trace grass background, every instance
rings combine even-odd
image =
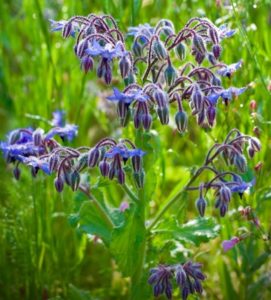
[[[238,33],[231,39],[224,42],[222,60],[228,64],[243,59],[244,65],[231,81],[231,85],[242,86],[249,84],[251,88],[228,108],[220,106],[216,127],[208,133],[196,127],[192,119],[189,124],[190,128],[185,137],[180,137],[170,126],[162,127],[158,122],[153,125],[157,133],[157,143],[161,145],[161,158],[157,166],[159,186],[155,192],[152,204],[154,212],[184,176],[187,168],[202,163],[205,153],[214,140],[222,140],[229,129],[236,127],[248,134],[252,134],[255,126],[259,128],[263,149],[250,164],[249,177],[258,160],[263,162],[263,169],[257,176],[257,182],[254,192],[246,200],[256,211],[266,231],[271,231],[271,178],[270,135],[271,125],[270,92],[268,88],[271,78],[271,4],[269,0],[215,1],[192,0],[182,1],[163,0],[129,1],[77,1],[5,0],[0,2],[0,132],[2,140],[7,132],[15,127],[32,126],[47,126],[43,122],[29,117],[29,115],[37,115],[50,119],[52,111],[61,108],[66,110],[69,121],[79,125],[79,137],[73,142],[74,146],[94,144],[97,140],[108,135],[133,137],[132,125],[121,132],[116,120],[114,108],[106,103],[105,96],[110,90],[89,73],[86,77],[80,70],[78,62],[72,51],[73,40],[63,41],[60,35],[50,33],[48,19],[65,19],[75,15],[99,14],[108,13],[115,17],[124,32],[129,26],[147,22],[154,24],[161,18],[171,18],[177,30],[181,28],[189,18],[196,16],[206,17],[219,23],[227,22],[234,28],[238,28]],[[67,190],[60,196],[54,191],[52,179],[40,176],[33,180],[25,169],[21,181],[16,183],[2,158],[0,164],[0,299],[127,299],[127,279],[122,278],[110,256],[100,243],[96,243],[73,228],[70,216],[80,204],[81,196]],[[260,239],[246,242],[226,255],[221,252],[221,241],[234,235],[244,223],[229,217],[219,221],[223,226],[220,238],[200,249],[191,249],[205,261],[204,269],[209,277],[204,286],[208,299],[270,299],[271,274],[268,256],[261,259],[260,255],[270,252],[270,242]],[[124,197],[117,186],[107,193],[115,195],[108,200],[113,207],[118,207]],[[194,202],[196,195],[192,194],[184,216],[187,220],[196,216]],[[251,114],[249,104],[253,98],[257,103],[257,113]],[[206,214],[218,216],[210,206]],[[237,207],[241,204],[236,197],[233,206]]]

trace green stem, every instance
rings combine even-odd
[[[122,187],[122,188],[130,198],[132,200],[136,202],[137,202],[139,201],[137,197],[136,196],[126,184],[124,184],[120,186]]]
[[[115,226],[113,222],[109,216],[108,215],[106,211],[97,199],[92,195],[90,193],[87,189],[82,186],[79,186],[80,191],[84,193],[93,203],[99,211],[105,222],[113,229]]]
[[[206,169],[206,166],[202,166],[204,167],[199,168],[196,173],[195,173],[184,187],[172,197],[170,201],[165,204],[165,205],[153,220],[150,224],[147,229],[148,233],[153,228],[165,213],[180,197],[189,187],[196,179],[202,172],[202,171]]]
[[[137,266],[135,266],[135,270],[134,274],[131,279],[131,292],[130,299],[133,300],[138,300],[139,296],[139,294],[141,298],[141,293],[144,288],[141,284],[142,282],[143,273],[146,254],[146,237],[145,216],[145,195],[143,187],[142,189],[139,189],[138,196],[139,201],[137,202],[137,206],[138,216],[137,216],[140,220],[145,229],[143,234],[141,243],[140,248],[138,252],[138,254],[140,258],[138,262]],[[145,287],[145,282],[144,285]]]

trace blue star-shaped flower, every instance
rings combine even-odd
[[[239,61],[239,62],[223,67],[217,71],[218,74],[225,77],[231,77],[233,73],[235,73],[240,67],[241,69],[242,64],[242,61]]]

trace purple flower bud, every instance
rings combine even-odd
[[[184,60],[186,55],[186,49],[184,44],[180,43],[175,47],[175,52],[180,60]]]
[[[196,112],[200,111],[202,107],[203,101],[203,95],[200,89],[198,88],[200,87],[196,87],[193,92],[191,98],[191,100],[195,108]]]
[[[132,49],[133,53],[135,56],[136,57],[141,57],[142,53],[142,48],[140,44],[136,41],[133,43]]]
[[[240,242],[240,239],[238,237],[234,237],[232,238],[230,239],[232,240],[226,240],[222,242],[222,246],[225,253],[226,252],[233,248],[234,246]]]
[[[130,71],[131,67],[131,62],[127,55],[124,56],[120,59],[119,64],[120,71],[122,78],[126,78],[128,75]]]
[[[127,201],[123,201],[120,206],[119,208],[120,212],[124,212],[125,210],[129,209],[130,206],[128,202]]]
[[[223,184],[220,189],[219,192],[221,200],[224,203],[229,203],[231,199],[231,191],[229,187],[228,187],[224,184]]]
[[[254,149],[250,146],[247,148],[248,156],[251,158],[253,158],[255,154],[255,153]]]
[[[125,174],[123,170],[124,169],[119,169],[117,172],[117,177],[118,181],[120,184],[124,184],[125,182]]]
[[[33,132],[33,138],[34,146],[40,146],[42,142],[42,136],[44,132],[42,129],[39,128],[37,129]]]
[[[175,116],[175,120],[177,127],[178,131],[181,133],[185,132],[187,128],[188,121],[188,117],[186,112],[182,111],[178,111]]]
[[[100,155],[99,149],[97,148],[92,148],[88,153],[88,167],[92,168],[96,166],[98,163]]]
[[[216,109],[214,105],[210,105],[207,109],[206,115],[207,117],[208,123],[210,127],[213,127],[216,116]]]
[[[136,155],[132,157],[132,164],[134,172],[139,172],[142,168],[142,158],[140,156]]]
[[[159,118],[162,125],[164,125],[168,124],[169,120],[169,111],[167,107],[161,107],[163,108],[158,107],[157,109],[157,113]]]
[[[202,37],[198,34],[194,34],[193,39],[193,48],[195,48],[199,54],[200,53],[201,55],[205,55],[206,52],[205,43]]]
[[[84,56],[81,61],[81,68],[85,71],[83,72],[88,73],[88,71],[93,69],[93,60],[91,56],[87,55],[88,56]]]
[[[186,285],[182,290],[182,299],[185,300],[186,300],[189,294],[189,289]]]
[[[196,207],[201,217],[204,217],[206,207],[207,203],[205,199],[203,197],[199,197],[196,201]]]
[[[241,173],[245,173],[247,170],[247,161],[244,155],[240,154],[236,154],[234,158],[234,164]]]
[[[153,97],[156,102],[158,106],[158,107],[162,108],[163,107],[167,107],[168,103],[168,97],[167,93],[166,93],[162,90],[161,89],[157,89],[153,94]]]
[[[250,139],[250,144],[254,151],[257,152],[261,150],[261,144],[259,140],[257,138],[253,137]]]
[[[202,126],[205,120],[205,111],[203,108],[199,113],[197,119],[197,121],[198,125]]]
[[[88,153],[83,153],[83,155],[82,153],[78,159],[78,162],[76,166],[76,170],[79,172],[82,171],[86,166],[87,168],[88,162]]]
[[[219,37],[217,31],[214,27],[210,27],[209,30],[209,34],[210,38],[213,43],[214,44],[218,44],[219,42]]]
[[[205,57],[206,56],[200,53],[201,52],[196,52],[195,54],[195,58],[196,62],[200,65],[203,61]]]
[[[72,31],[72,22],[67,22],[63,27],[62,34],[63,38],[66,38],[70,36]]]
[[[76,191],[78,189],[80,182],[80,176],[79,171],[78,173],[75,169],[71,174],[71,181],[70,185],[73,191]]]
[[[163,43],[159,40],[155,40],[153,43],[153,51],[156,56],[159,60],[165,60],[167,57],[168,56],[167,51]]]
[[[195,279],[194,282],[194,288],[197,293],[202,294],[203,290],[202,286],[199,280],[197,279]]]
[[[106,65],[104,75],[103,75],[105,83],[108,85],[111,83],[112,79],[112,72],[111,67],[109,61]]]
[[[142,115],[138,112],[136,112],[134,116],[134,126],[137,130],[140,126],[141,124],[141,117]]]
[[[57,169],[58,163],[58,156],[54,154],[52,154],[51,156],[50,154],[49,161],[49,169],[50,173],[51,173]]]
[[[88,57],[90,55],[85,55],[85,51],[88,47],[89,43],[87,39],[85,39],[81,41],[77,44],[76,50],[75,48],[76,52],[76,54],[79,58],[83,58],[84,56]]]
[[[144,185],[144,171],[142,170],[138,172],[135,172],[133,175],[137,188],[139,188],[139,189],[143,187]]]
[[[220,210],[220,216],[223,217],[224,217],[228,209],[228,205],[225,203],[221,203]]]
[[[20,136],[20,131],[18,130],[14,130],[10,132],[8,136],[8,144],[11,145],[15,144],[20,138],[21,134]]]
[[[143,114],[141,118],[142,122],[142,124],[145,130],[149,130],[151,126],[152,122],[152,116],[149,114]]]
[[[108,176],[110,180],[114,180],[113,179],[116,173],[114,160],[110,165],[110,167],[109,171]]]
[[[184,286],[186,282],[187,276],[181,264],[180,263],[176,269],[176,283],[181,287],[183,287]]]
[[[217,62],[215,56],[214,57],[213,53],[209,52],[207,55],[208,60],[212,65],[216,65]]]
[[[117,107],[117,111],[118,115],[121,119],[125,119],[128,112],[129,107],[129,103],[128,105],[125,101],[121,100],[119,102],[118,100]]]
[[[218,44],[214,44],[212,49],[214,57],[217,59],[220,57],[222,50],[221,46]]]
[[[218,77],[214,76],[213,76],[211,81],[212,83],[212,85],[217,86],[221,86],[221,81]]]
[[[177,73],[174,67],[170,64],[168,64],[168,65],[164,72],[165,79],[168,86],[171,86],[175,81],[177,77]]]
[[[15,179],[18,180],[20,179],[21,172],[18,166],[16,166],[13,170],[13,174]]]
[[[54,181],[54,184],[57,192],[59,192],[59,193],[63,191],[64,185],[64,183],[61,177],[59,176],[60,177],[56,177]]]
[[[100,162],[99,167],[101,174],[101,175],[105,177],[108,176],[110,167],[109,163],[106,161],[104,160]]]

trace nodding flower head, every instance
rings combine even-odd
[[[215,204],[215,208],[219,209],[220,216],[224,217],[229,209],[231,199],[233,194],[236,193],[242,198],[243,193],[249,190],[255,183],[255,179],[249,182],[244,181],[241,176],[237,172],[244,173],[242,172],[246,171],[247,161],[244,154],[246,147],[251,147],[252,142],[256,142],[254,150],[260,151],[261,147],[259,140],[247,135],[242,134],[239,130],[233,129],[228,134],[224,142],[220,144],[218,143],[213,146],[207,154],[204,165],[198,169],[198,176],[202,174],[203,171],[209,171],[213,176],[207,181],[202,183],[198,186],[193,187],[189,185],[188,190],[199,190],[200,194],[196,202],[196,207],[202,217],[205,211],[206,203],[202,193],[205,191],[205,195],[212,189],[216,198]],[[235,172],[230,169],[228,170],[220,165],[224,163],[226,166],[231,165],[238,171]]]
[[[179,288],[181,293],[182,299],[187,299],[188,295],[196,293],[202,294],[203,290],[201,281],[205,280],[205,276],[201,270],[202,265],[198,263],[194,263],[190,261],[183,264],[171,265],[160,265],[157,267],[150,270],[150,276],[147,282],[153,286],[153,293],[155,297],[164,294],[168,299],[172,299],[173,282],[174,278]]]
[[[179,32],[175,32],[175,28],[170,20],[162,19],[154,26],[147,24],[129,28],[128,37],[133,37],[133,43],[129,52],[123,35],[118,27],[117,22],[110,16],[99,16],[92,14],[88,17],[78,16],[73,17],[67,21],[53,22],[52,24],[55,31],[62,30],[63,37],[67,37],[77,30],[78,34],[74,48],[75,54],[79,57],[81,67],[86,73],[94,68],[95,63],[98,59],[96,71],[98,78],[102,78],[106,84],[111,84],[115,69],[113,65],[114,61],[118,61],[119,74],[126,86],[124,92],[114,89],[113,95],[108,97],[109,100],[118,102],[117,110],[121,126],[127,126],[129,119],[133,121],[135,128],[143,128],[148,131],[153,123],[155,112],[162,125],[169,124],[171,107],[177,104],[179,114],[176,114],[176,124],[180,133],[185,132],[187,122],[188,112],[184,113],[182,107],[184,101],[188,100],[191,114],[195,116],[199,127],[213,127],[216,123],[216,117],[218,113],[217,101],[220,97],[227,104],[234,97],[244,92],[245,88],[223,88],[219,76],[231,77],[233,73],[241,67],[241,61],[235,64],[227,65],[218,61],[222,50],[221,40],[235,33],[225,26],[217,27],[206,18],[191,18]],[[184,60],[189,49],[184,45],[190,45],[190,51],[196,62],[187,62],[179,69],[174,66],[177,54],[178,60]],[[200,66],[204,60],[209,60],[209,66]],[[161,98],[167,99],[161,103]],[[137,83],[143,82],[142,87]]]

